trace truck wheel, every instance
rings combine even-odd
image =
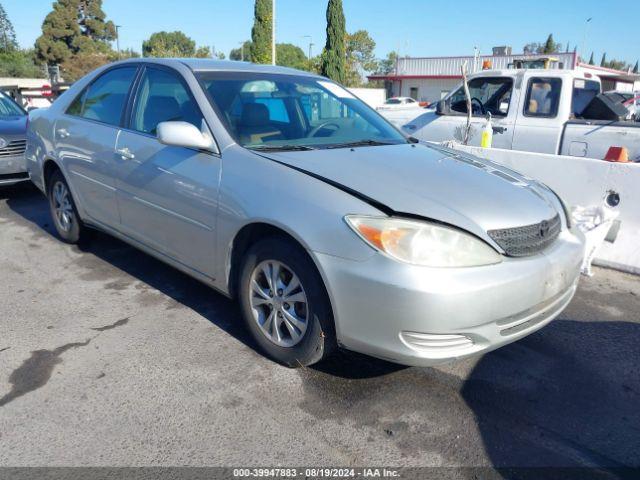
[[[326,358],[335,350],[336,342],[331,306],[321,278],[315,266],[304,250],[291,240],[281,237],[271,237],[254,244],[245,255],[240,277],[239,298],[244,321],[253,338],[266,356],[289,367],[301,367],[316,363]]]

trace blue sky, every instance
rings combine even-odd
[[[377,43],[377,55],[381,57],[393,49],[412,56],[472,55],[474,46],[478,46],[482,53],[490,53],[492,45],[512,45],[515,52],[520,52],[524,44],[533,41],[544,41],[550,32],[556,40],[582,49],[586,18],[591,17],[586,44],[586,57],[595,49],[597,62],[605,50],[608,58],[618,58],[633,63],[640,58],[640,41],[638,37],[638,23],[634,18],[635,0],[540,0],[497,2],[474,0],[343,0],[348,30],[367,29]],[[142,41],[156,30],[182,30],[200,45],[207,44],[227,54],[242,41],[249,38],[253,16],[253,0],[104,0],[103,5],[108,17],[121,26],[121,46],[140,51]],[[311,35],[315,44],[314,52],[319,52],[325,41],[325,12],[327,0],[277,0],[277,19],[278,41],[299,45],[307,52],[309,40],[303,36]],[[42,21],[51,8],[52,0],[0,0],[15,26],[19,44],[30,47],[40,33]]]

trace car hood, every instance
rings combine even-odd
[[[0,138],[4,135],[22,135],[26,134],[27,122],[27,115],[21,116],[0,116]]]
[[[389,146],[269,153],[263,155],[337,184],[383,204],[398,215],[407,214],[416,215],[457,226],[485,238],[487,230],[509,228],[534,224],[554,217],[558,212],[553,194],[538,183],[497,164],[458,151],[423,145],[402,144]]]

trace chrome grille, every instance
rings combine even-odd
[[[19,156],[25,153],[26,147],[26,140],[16,140],[11,142],[5,147],[0,150],[0,157],[15,156]]]
[[[533,255],[543,250],[552,244],[560,234],[561,228],[560,216],[557,215],[551,219],[534,224],[515,228],[490,230],[486,233],[503,249],[508,256],[519,257]]]

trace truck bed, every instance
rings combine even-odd
[[[613,146],[627,147],[630,161],[640,161],[640,123],[628,121],[611,121],[575,119],[565,123],[560,141],[558,154],[565,155],[604,159],[608,149]]]

